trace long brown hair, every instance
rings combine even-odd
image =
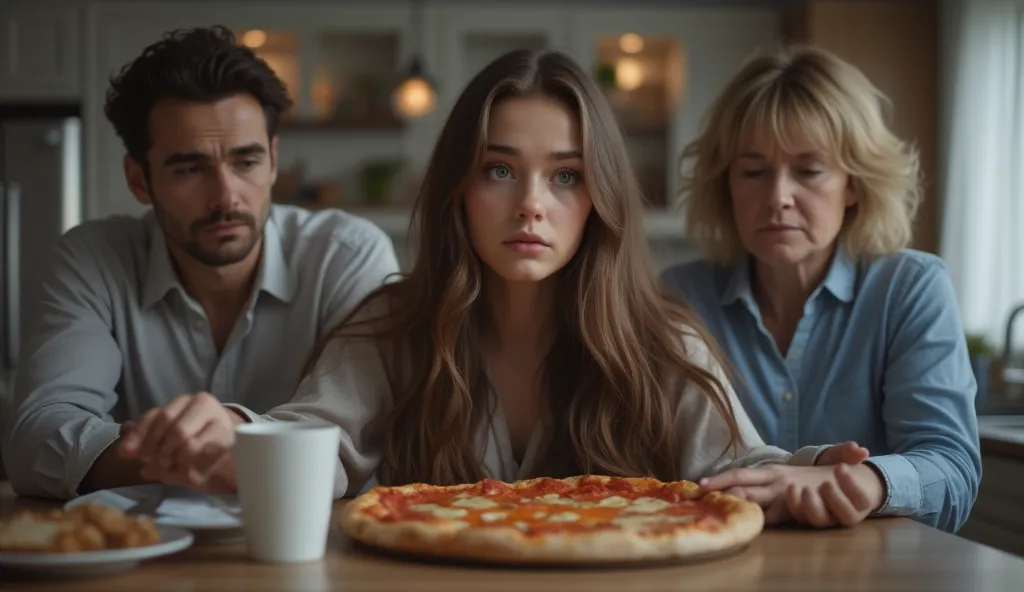
[[[492,62],[470,82],[455,104],[435,147],[415,206],[413,226],[419,242],[414,267],[406,277],[377,289],[362,305],[381,304],[385,314],[357,322],[350,318],[326,337],[371,338],[379,341],[385,354],[395,405],[378,426],[384,455],[377,476],[384,485],[417,482],[448,484],[475,481],[485,476],[479,456],[479,430],[493,410],[477,329],[484,314],[481,263],[471,246],[463,205],[463,194],[481,165],[490,113],[495,103],[512,97],[538,94],[564,101],[579,115],[583,140],[584,175],[593,205],[578,252],[559,273],[557,338],[545,361],[544,387],[554,425],[534,470],[537,475],[558,476],[585,473],[677,479],[684,445],[697,445],[675,429],[675,415],[682,385],[692,380],[722,414],[736,442],[739,434],[725,388],[714,375],[691,361],[683,345],[682,330],[692,330],[710,346],[712,342],[691,311],[661,288],[652,266],[642,226],[643,198],[629,162],[623,137],[611,110],[597,88],[571,59],[558,52],[513,51]],[[310,360],[318,358],[325,342],[320,343]]]

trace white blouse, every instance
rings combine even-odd
[[[359,495],[376,484],[375,471],[381,459],[381,444],[365,430],[372,420],[392,409],[394,398],[385,371],[384,360],[376,341],[368,338],[335,338],[325,347],[312,372],[301,383],[291,401],[258,415],[238,405],[230,405],[253,422],[300,421],[340,426],[342,433],[334,492],[336,498]],[[713,373],[724,385],[739,428],[740,441],[730,448],[730,434],[727,424],[711,400],[692,383],[683,388],[676,418],[678,433],[691,440],[681,460],[681,478],[693,481],[731,468],[746,467],[768,462],[810,466],[825,447],[805,447],[793,454],[765,444],[743,409],[723,371],[704,342],[691,331],[683,331],[683,341],[692,361]],[[508,482],[530,477],[546,431],[551,428],[547,421],[539,422],[530,439],[521,464],[515,462],[506,421],[496,394],[492,391],[490,398],[495,411],[481,433],[482,464],[489,477]]]

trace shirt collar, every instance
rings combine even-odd
[[[853,301],[856,277],[856,265],[853,259],[849,256],[844,248],[840,244],[837,248],[822,286],[826,290],[830,292],[837,300],[848,303]]]
[[[146,222],[150,229],[150,238],[147,274],[143,288],[142,301],[143,308],[148,308],[163,299],[167,293],[175,289],[182,289],[173,267],[162,230],[152,211],[147,214]]]
[[[281,236],[272,215],[264,226],[263,249],[256,285],[260,291],[265,292],[285,303],[291,302],[295,294],[296,280],[292,271],[284,255]]]
[[[265,292],[285,303],[291,302],[294,296],[296,282],[291,269],[284,255],[280,233],[272,217],[265,223],[263,241],[263,252],[260,259],[257,278],[255,284],[258,291]],[[143,288],[142,301],[143,308],[148,308],[160,301],[172,290],[184,290],[172,264],[166,241],[159,224],[150,212],[148,222],[152,228],[148,264],[148,270]]]
[[[843,247],[838,246],[825,278],[821,285],[812,297],[822,288],[831,293],[836,299],[847,303],[853,301],[856,276],[856,264]],[[750,306],[756,307],[751,284],[751,256],[747,255],[729,269],[726,283],[720,299],[721,305],[729,305],[739,300]]]
[[[750,274],[750,255],[744,257],[729,268],[726,284],[721,296],[721,304],[726,305],[730,305],[739,300],[750,303],[754,303]]]

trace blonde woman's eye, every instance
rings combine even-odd
[[[493,180],[504,180],[511,177],[511,170],[506,165],[495,165],[488,168],[488,177]]]
[[[563,185],[572,185],[579,181],[579,174],[574,171],[568,170],[557,171],[554,177],[556,182]]]
[[[823,171],[816,169],[800,169],[799,171],[800,175],[806,178],[813,178],[819,175]]]

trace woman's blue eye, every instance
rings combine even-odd
[[[494,180],[502,180],[506,179],[511,176],[511,171],[507,166],[501,165],[496,165],[489,168],[488,171],[489,177]]]
[[[579,176],[576,172],[568,170],[563,170],[557,172],[555,176],[556,181],[560,184],[565,185],[570,185],[574,184],[579,180]]]

